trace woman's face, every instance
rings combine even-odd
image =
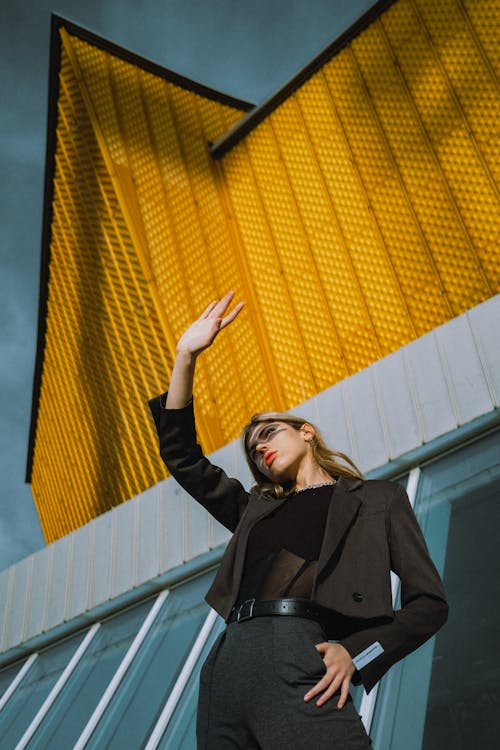
[[[311,460],[311,449],[309,443],[314,432],[310,425],[305,424],[298,430],[284,422],[276,421],[267,423],[258,424],[250,434],[248,440],[248,453],[260,472],[271,480],[279,483],[295,481],[299,468],[303,462]]]

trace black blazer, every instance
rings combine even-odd
[[[333,489],[312,597],[313,601],[332,610],[329,638],[340,642],[349,652],[357,668],[356,681],[362,681],[367,693],[392,665],[432,636],[446,622],[448,610],[442,583],[428,552],[423,536],[404,489],[398,484],[386,481],[363,481],[341,477]],[[165,393],[149,402],[160,440],[160,454],[174,478],[221,523],[233,533],[214,581],[206,597],[207,602],[226,620],[237,598],[242,575],[248,537],[252,527],[287,499],[262,494],[255,488],[248,493],[238,480],[227,476],[223,470],[210,463],[197,443],[192,403],[181,409],[164,409]],[[401,578],[401,609],[393,612],[390,576],[391,569]]]

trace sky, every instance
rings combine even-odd
[[[24,483],[29,430],[37,330],[39,270],[42,219],[51,11],[167,68],[226,93],[257,104],[269,97],[373,4],[372,0],[183,0],[18,0],[14,3],[0,2],[0,327],[0,571],[45,545],[29,486]]]

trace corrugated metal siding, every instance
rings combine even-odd
[[[197,411],[200,439],[208,453],[235,438],[249,413],[295,406],[500,291],[500,137],[500,104],[497,1],[398,0],[286,98],[219,161],[212,161],[207,146],[241,118],[239,111],[185,90],[62,30],[62,46],[46,343],[33,461],[32,486],[46,539],[54,540],[159,481],[166,473],[154,454],[155,437],[144,399],[168,381],[178,336],[207,303],[232,287],[248,308],[200,362],[197,383]],[[387,401],[387,385],[404,365],[414,379],[414,392],[398,391],[399,404],[410,420],[415,393],[427,387],[426,378],[412,373],[412,362],[395,359],[378,378],[361,374],[339,390],[350,452],[375,466],[394,450],[391,428],[397,408]],[[462,353],[449,350],[446,337],[421,343],[453,408],[443,412],[443,426],[465,420],[490,397],[473,385],[478,363],[473,341],[467,359],[472,380],[460,380]],[[420,436],[426,439],[437,431],[430,393],[418,412]],[[191,550],[191,531],[203,523],[191,515],[184,531]],[[371,434],[355,429],[360,415],[373,425]],[[398,426],[407,445],[419,439]]]
[[[294,411],[319,425],[329,443],[354,457],[363,471],[370,471],[472,420],[492,412],[500,406],[500,348],[497,343],[500,326],[500,296],[497,296],[302,404]],[[0,574],[0,652],[8,651],[21,643],[126,593],[135,587],[146,586],[156,577],[204,552],[227,541],[229,533],[213,520],[172,479],[168,479]],[[249,486],[250,475],[238,443],[234,442],[213,454],[212,460]]]
[[[224,266],[229,253],[229,241],[207,144],[240,118],[241,111],[203,97],[142,70],[62,31],[59,97],[50,252],[47,327],[31,486],[46,539],[51,542],[156,483],[166,472],[155,459],[155,438],[146,403],[148,395],[158,390],[171,370],[175,341],[192,317],[206,306],[208,252],[218,258],[221,289],[235,285],[235,271]],[[201,380],[200,403],[211,402],[204,412],[213,411],[212,396]],[[219,444],[225,440],[213,415],[209,430]],[[230,337],[222,345],[224,363],[232,357]],[[170,300],[168,321],[160,298]],[[250,353],[241,349],[240,355],[249,362]],[[200,433],[209,434],[201,417]]]

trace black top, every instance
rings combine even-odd
[[[237,604],[252,598],[263,600],[290,597],[311,598],[313,584],[325,529],[327,516],[333,489],[330,484],[300,491],[292,495],[272,513],[257,523],[250,532],[247,547],[244,570]]]

